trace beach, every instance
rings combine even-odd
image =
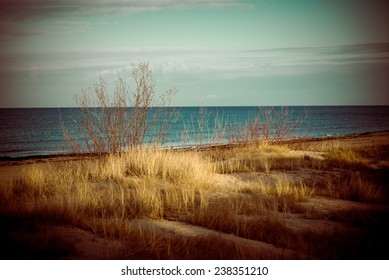
[[[2,259],[387,259],[389,246],[385,224],[389,216],[389,193],[387,189],[389,176],[389,131],[345,136],[219,146],[194,149],[175,149],[130,151],[124,155],[108,155],[104,157],[48,156],[13,159],[5,159],[0,162],[1,204],[0,212]]]

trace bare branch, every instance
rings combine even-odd
[[[112,152],[121,152],[130,147],[137,147],[146,144],[146,138],[149,143],[155,145],[162,145],[167,139],[168,132],[177,120],[178,114],[173,108],[168,108],[171,104],[171,100],[177,91],[174,89],[168,90],[166,94],[158,98],[155,96],[155,82],[150,69],[148,63],[144,62],[132,65],[132,77],[136,89],[131,93],[124,78],[119,76],[116,82],[113,94],[108,93],[107,82],[101,78],[95,86],[93,92],[90,88],[83,90],[81,95],[75,95],[75,103],[80,107],[81,115],[75,122],[76,128],[74,132],[61,123],[63,134],[70,144],[72,152],[79,153],[94,153],[100,155]]]

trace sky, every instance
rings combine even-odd
[[[133,86],[129,66],[144,61],[148,62],[156,82],[157,93],[162,93],[171,88],[176,88],[178,93],[173,100],[173,106],[199,106],[316,105],[389,105],[389,2],[385,0],[225,0],[61,0],[0,0],[0,107],[62,107],[75,106],[74,97],[103,78],[112,86],[119,76],[127,78],[131,90]]]

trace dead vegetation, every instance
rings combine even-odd
[[[389,212],[388,175],[388,133],[375,134],[343,139],[305,139],[285,141],[306,116],[294,118],[285,106],[278,111],[273,108],[261,108],[248,124],[227,126],[222,119],[216,118],[214,129],[209,133],[209,114],[203,109],[199,113],[199,119],[191,121],[196,128],[185,127],[183,131],[183,147],[188,133],[200,148],[189,150],[169,150],[160,148],[177,113],[167,107],[175,90],[168,91],[158,102],[154,92],[155,84],[147,62],[133,66],[134,92],[130,92],[124,80],[119,79],[111,99],[107,93],[107,86],[104,80],[75,99],[83,112],[77,123],[75,132],[63,127],[71,151],[79,156],[74,159],[66,158],[28,164],[18,176],[6,178],[0,181],[0,241],[2,258],[29,259],[45,258],[72,259],[325,259],[388,259],[388,231],[385,226]],[[228,145],[203,146],[209,134],[215,135],[215,145],[227,140]]]
[[[387,151],[387,139],[373,145],[343,146],[364,137],[360,136],[345,142],[327,141],[299,143],[298,150],[295,143],[242,145],[191,151],[134,148],[125,153],[68,161],[55,161],[28,165],[21,176],[2,181],[0,191],[0,214],[3,231],[0,237],[9,252],[2,252],[2,258],[109,258],[132,259],[379,259],[387,259],[388,245],[385,223],[389,213],[387,185],[389,174],[384,151]],[[66,230],[78,236],[91,234],[106,241],[94,244],[102,255],[88,255],[74,239],[66,239],[63,234]],[[62,233],[55,236],[46,234],[50,231]]]

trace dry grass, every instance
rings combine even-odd
[[[232,241],[218,240],[217,231],[238,237],[270,243],[278,247],[294,250],[312,258],[363,258],[368,250],[354,251],[360,242],[368,242],[375,250],[384,240],[376,230],[381,220],[376,218],[371,232],[369,223],[355,223],[350,220],[364,221],[370,217],[369,211],[358,212],[357,217],[340,210],[326,216],[302,205],[317,195],[326,196],[335,199],[351,200],[365,203],[387,205],[388,195],[384,188],[388,179],[386,170],[370,170],[368,164],[372,157],[379,157],[380,153],[337,145],[332,142],[330,148],[321,143],[320,151],[326,151],[323,159],[299,152],[294,152],[292,146],[256,145],[233,146],[233,148],[192,151],[179,151],[156,149],[134,149],[124,153],[97,158],[84,158],[73,161],[62,161],[31,165],[26,168],[22,176],[14,180],[3,181],[0,190],[0,216],[11,220],[15,218],[46,224],[70,225],[85,229],[105,238],[120,240],[128,249],[122,258],[181,259],[224,258],[278,258],[280,255],[264,254],[256,251],[244,250]],[[334,219],[339,222],[362,227],[365,231],[355,231],[351,241],[347,233],[338,232],[318,234],[308,231],[291,231],[283,220],[291,215],[303,215],[310,219]],[[176,234],[162,234],[156,229],[133,228],[132,221],[137,218],[160,219],[181,221],[215,231],[215,235],[203,236],[180,236]],[[387,217],[385,207],[379,217]],[[208,250],[198,250],[202,246],[207,246]]]
[[[152,260],[165,259],[194,260],[221,259],[264,259],[273,258],[267,252],[251,250],[250,248],[238,246],[235,242],[222,238],[217,233],[208,235],[198,236],[165,236],[157,233],[155,229],[149,230],[145,230],[141,228],[137,228],[130,231],[129,237],[126,241],[127,252],[123,258],[128,259],[154,259]]]
[[[212,189],[212,168],[210,164],[201,159],[199,155],[186,153],[175,153],[167,151],[140,150],[125,154],[98,159],[83,160],[70,162],[49,163],[44,165],[32,165],[25,170],[24,175],[13,182],[1,191],[1,196],[6,203],[2,205],[2,213],[7,215],[26,216],[79,226],[107,236],[121,237],[126,235],[126,228],[122,225],[131,218],[139,217],[162,218],[169,213],[185,213],[201,206],[206,201],[206,197],[203,193]]]
[[[342,178],[333,179],[329,179],[327,183],[328,194],[333,197],[338,198],[360,202],[380,204],[384,202],[385,197],[385,193],[382,187],[377,186],[374,182],[368,180],[361,172],[355,171],[347,171]]]
[[[232,151],[227,151],[223,154],[220,152],[211,151],[210,157],[218,159],[216,167],[218,172],[221,173],[246,172],[264,172],[269,173],[272,168],[273,162],[277,157],[283,157],[288,151],[287,147],[279,146],[274,146],[262,143],[256,143],[258,144],[245,145],[236,149]],[[218,160],[222,157],[222,161]]]

